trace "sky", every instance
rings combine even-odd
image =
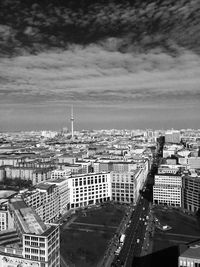
[[[92,44],[87,46],[73,45],[65,51],[53,50],[35,55],[27,55],[9,58],[0,58],[0,131],[39,130],[45,129],[58,131],[65,127],[70,128],[70,113],[71,105],[74,106],[75,129],[110,129],[114,128],[121,129],[140,129],[150,128],[154,129],[185,128],[200,128],[200,57],[192,52],[182,49],[176,57],[165,53],[158,49],[144,53],[112,51],[98,44]]]

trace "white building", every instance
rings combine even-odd
[[[181,175],[175,174],[170,174],[165,174],[155,175],[155,183],[153,187],[153,200],[154,204],[164,204],[172,206],[177,206],[181,207],[182,205],[182,179]]]
[[[180,131],[174,130],[170,130],[172,131],[166,131],[165,134],[165,142],[168,143],[180,143],[181,140]]]
[[[104,202],[111,199],[111,180],[110,173],[91,173],[87,174],[75,175],[73,177],[68,180],[68,184],[70,191],[70,208],[72,209],[81,207],[93,204]]]

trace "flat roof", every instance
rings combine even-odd
[[[37,185],[36,184],[36,188],[43,190],[47,190],[52,187],[54,187],[54,185],[46,183],[41,183]]]
[[[196,259],[200,259],[200,244],[198,245],[190,246],[187,250],[183,252],[180,256],[181,257],[191,258]]]
[[[40,235],[45,231],[47,230],[47,226],[45,225],[41,219],[37,214],[32,208],[27,206],[25,202],[21,199],[17,198],[17,199],[12,198],[10,204],[12,209],[14,213],[17,218],[19,223],[20,223],[24,233],[35,234]]]

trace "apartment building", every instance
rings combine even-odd
[[[182,178],[180,174],[172,174],[166,173],[168,174],[163,174],[155,175],[155,182],[153,188],[153,200],[154,204],[165,204],[165,205],[181,207],[182,205]]]
[[[54,224],[55,225],[46,225],[32,208],[27,206],[23,200],[19,196],[16,198],[14,198],[9,201],[9,209],[12,217],[13,217],[15,229],[16,229],[20,240],[20,244],[8,244],[0,247],[0,266],[5,267],[10,267],[25,266],[29,267],[33,266],[44,267],[60,267],[60,247],[59,226]]]
[[[70,190],[70,209],[78,208],[81,207],[93,204],[100,203],[104,202],[111,199],[111,182],[110,173],[88,173],[90,174],[75,175],[71,177],[68,181],[68,185]]]

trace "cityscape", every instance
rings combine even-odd
[[[60,131],[5,132],[0,134],[0,186],[1,190],[0,223],[0,262],[2,267],[13,266],[145,266],[158,266],[153,255],[171,248],[178,247],[178,253],[173,256],[167,266],[198,266],[199,262],[200,226],[199,222],[200,160],[199,144],[200,140],[200,130],[189,129],[173,130],[138,130],[88,130],[76,131],[74,126],[75,120],[72,106],[71,111],[70,130],[64,129]],[[180,229],[180,219],[183,224]]]
[[[199,0],[51,0],[0,0],[0,267],[200,267],[200,86],[200,31]]]

